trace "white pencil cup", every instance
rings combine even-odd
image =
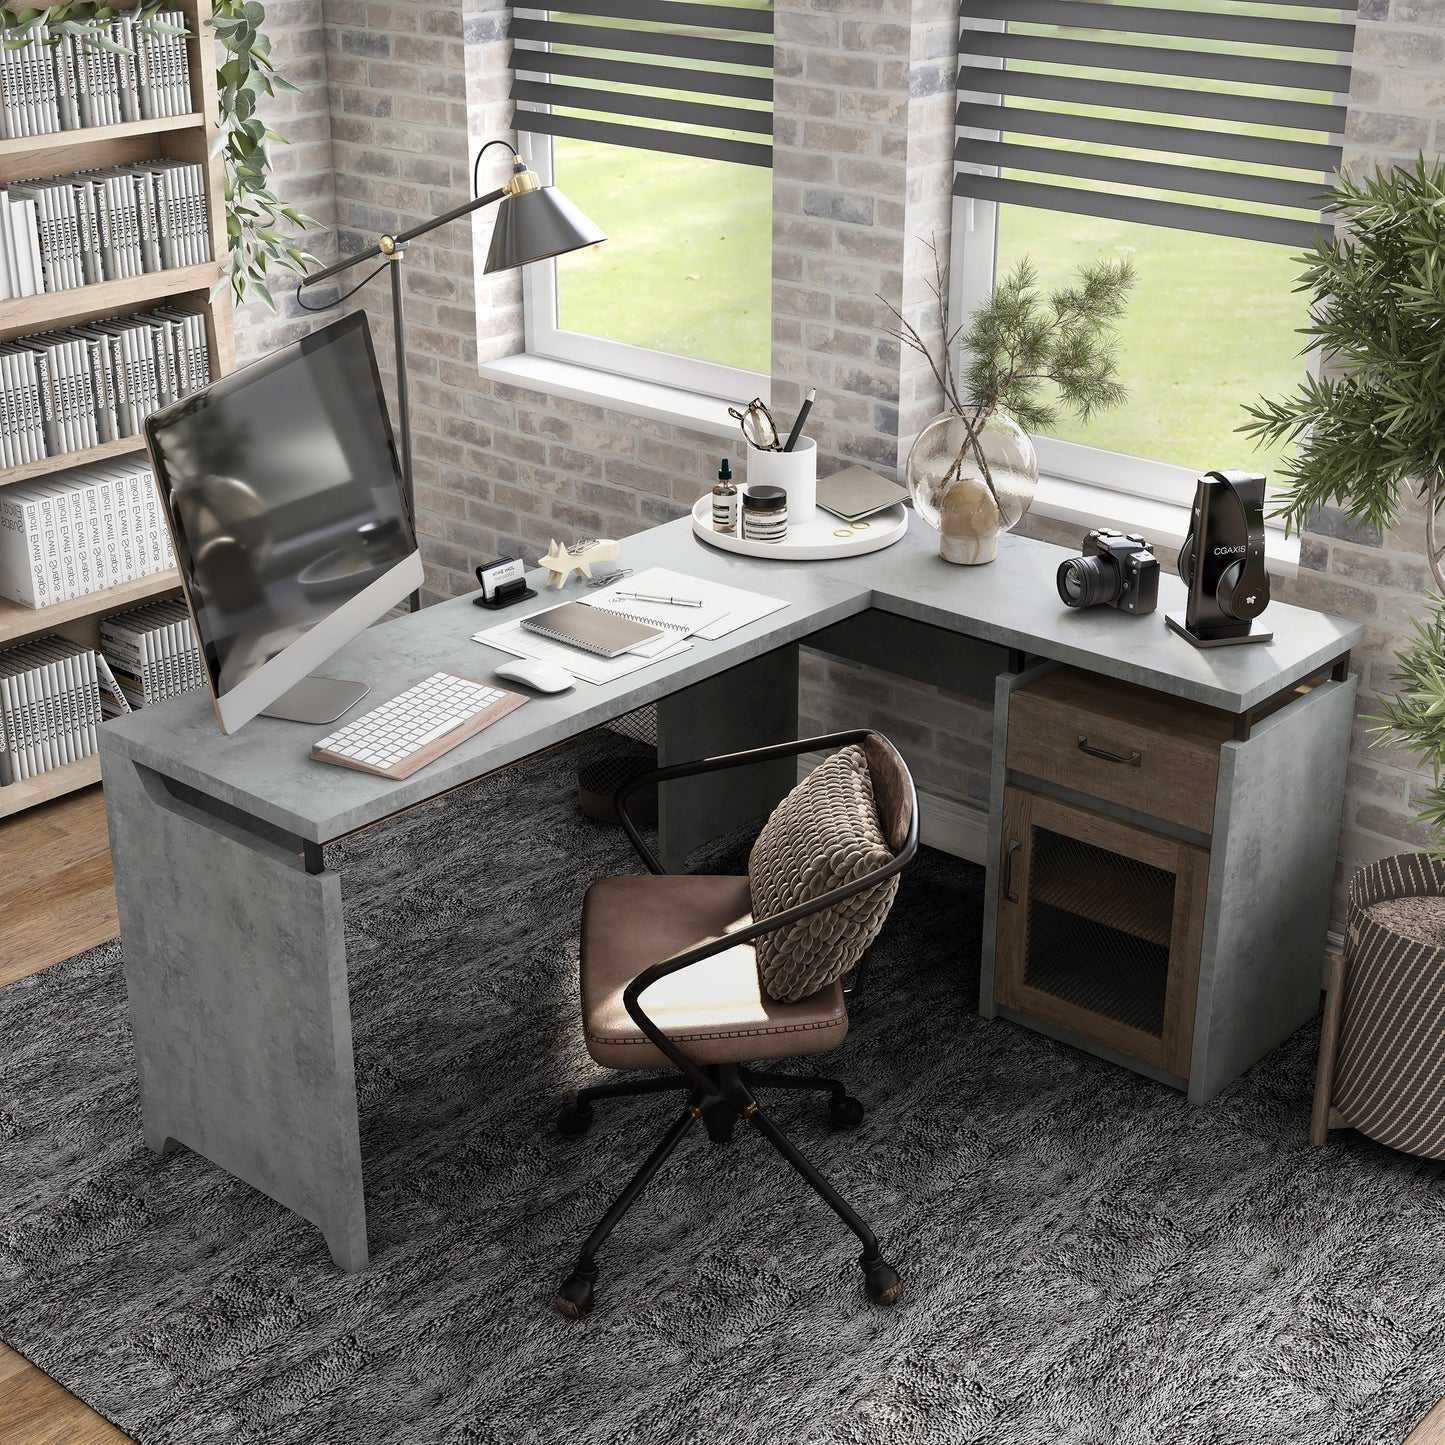
[[[811,521],[816,507],[816,485],[817,445],[815,439],[800,437],[792,452],[748,448],[747,454],[747,481],[749,485],[767,485],[781,487],[787,493],[789,527],[793,528]]]

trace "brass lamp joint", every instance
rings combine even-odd
[[[519,156],[515,156],[513,173],[504,187],[508,195],[517,195],[541,189],[541,183],[537,175],[529,169],[525,161]]]
[[[404,255],[404,249],[398,247],[396,240],[391,235],[385,235],[380,238],[379,245],[379,252],[388,259],[394,261],[399,261]]]

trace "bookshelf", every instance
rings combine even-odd
[[[218,112],[213,37],[205,23],[211,15],[211,0],[180,0],[176,6],[192,35],[187,43],[194,110],[189,114],[0,141],[0,183],[127,165],[159,158],[198,163],[203,167],[212,256],[225,257],[228,248],[221,158],[210,156]],[[219,273],[218,260],[0,303],[0,340],[161,305],[179,305],[204,313],[212,374],[218,377],[234,368],[235,355],[229,295],[224,293],[212,301],[209,295]],[[36,610],[0,599],[0,648],[53,632],[97,647],[101,616],[176,593],[179,576],[173,569]],[[26,810],[100,781],[99,758],[94,757],[0,788],[0,822],[11,828]],[[133,437],[0,470],[0,488],[40,478],[73,466],[143,451],[143,438]]]

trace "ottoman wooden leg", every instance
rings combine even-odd
[[[1309,1143],[1322,1147],[1330,1127],[1341,1127],[1345,1121],[1329,1106],[1337,1051],[1342,1008],[1345,977],[1345,961],[1343,955],[1337,954],[1331,957],[1327,971],[1326,995],[1309,1136]]]

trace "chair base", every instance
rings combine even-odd
[[[598,1272],[596,1254],[696,1120],[702,1120],[713,1143],[730,1143],[740,1118],[752,1124],[861,1241],[863,1248],[859,1261],[867,1294],[877,1304],[892,1304],[903,1292],[898,1273],[884,1260],[872,1230],[762,1110],[753,1091],[757,1087],[828,1093],[830,1121],[839,1129],[857,1129],[864,1117],[863,1103],[848,1094],[841,1082],[820,1076],[802,1076],[752,1070],[736,1063],[704,1068],[711,1087],[706,1092],[690,1089],[685,1107],[585,1241],[573,1270],[560,1286],[553,1304],[567,1316],[578,1320],[593,1309]],[[563,1135],[575,1136],[585,1133],[595,1119],[594,1100],[642,1095],[689,1087],[681,1075],[662,1075],[582,1089],[559,1113],[558,1126]]]

